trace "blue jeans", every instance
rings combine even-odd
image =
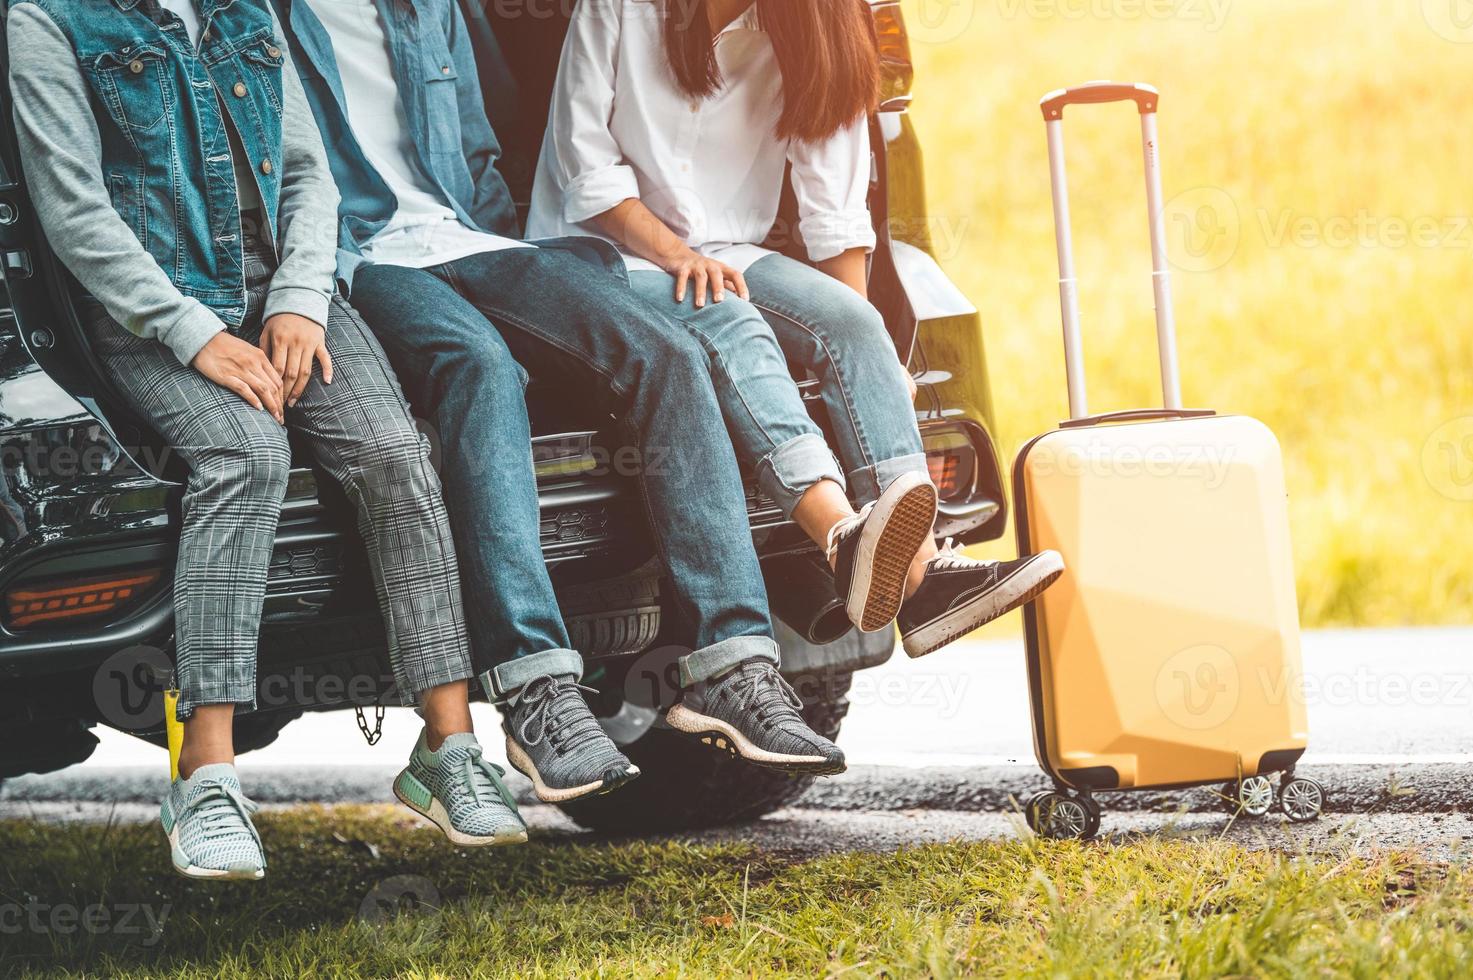
[[[803,493],[824,478],[846,485],[860,504],[875,500],[896,478],[907,472],[929,473],[903,368],[879,311],[850,288],[815,268],[776,253],[758,260],[744,273],[751,301],[743,301],[728,290],[724,301],[694,308],[694,288],[689,288],[683,307],[674,304],[674,278],[662,272],[630,272],[631,288],[649,303],[680,317],[707,350],[727,425],[742,457],[756,467],[762,489],[790,515]],[[838,462],[805,408],[788,366],[789,359],[803,366],[818,380],[834,433]]]
[[[725,430],[705,354],[681,325],[634,297],[621,277],[561,249],[522,248],[483,253],[425,270],[386,265],[366,265],[355,274],[352,300],[382,340],[413,404],[429,414],[441,437],[445,493],[466,589],[472,648],[489,689],[499,694],[568,662],[570,642],[541,553],[539,511],[524,393],[529,372],[562,384],[571,396],[595,398],[630,424],[638,444],[638,476],[656,547],[670,574],[675,595],[696,629],[695,652],[682,659],[682,675],[691,683],[706,680],[753,656],[777,662],[764,583],[753,545],[738,465]]]

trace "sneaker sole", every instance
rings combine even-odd
[[[949,644],[985,624],[1038,597],[1058,579],[1064,570],[1062,558],[1056,552],[1048,551],[1035,556],[995,587],[902,636],[904,650],[910,658],[919,658]]]
[[[554,788],[546,785],[530,757],[509,735],[506,741],[507,756],[510,765],[533,782],[535,793],[539,800],[546,803],[562,803],[590,795],[600,795],[611,792],[640,776],[639,768],[632,764],[620,775],[569,788]]]
[[[667,712],[666,720],[676,730],[696,738],[702,743],[758,766],[792,772],[828,775],[844,772],[847,768],[846,762],[833,763],[821,756],[798,756],[771,752],[758,747],[731,725],[719,719],[693,711],[681,704],[676,704]]]
[[[202,868],[186,862],[182,864],[177,857],[181,852],[178,841],[177,823],[174,830],[169,831],[167,835],[171,851],[171,865],[176,873],[183,877],[194,880],[231,881],[253,881],[262,880],[265,876],[265,869],[261,868],[250,872]]]
[[[926,478],[912,472],[897,479],[878,500],[861,533],[846,609],[851,621],[863,632],[878,632],[893,623],[903,602],[906,579],[917,554],[929,536],[933,534],[937,511],[937,490]]]
[[[430,794],[430,804],[427,809],[418,805],[401,786],[401,780],[412,780],[419,788],[424,785],[406,769],[396,779],[393,785],[394,796],[406,807],[436,825],[453,845],[465,847],[499,846],[524,843],[528,840],[526,829],[515,830],[500,829],[492,835],[486,836],[470,835],[455,829],[443,805]]]

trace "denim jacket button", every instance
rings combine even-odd
[[[143,72],[144,68],[143,61],[136,59],[129,63],[129,70],[135,74],[139,74]]]
[[[270,160],[269,159],[261,161],[260,169],[263,174],[271,174],[273,170],[273,166]]]
[[[247,89],[243,82],[237,81],[232,89],[233,93],[236,97],[242,98],[245,97],[247,93]]]
[[[274,46],[268,46],[266,49],[268,55],[272,58],[277,58],[281,56],[281,53],[280,49]]]

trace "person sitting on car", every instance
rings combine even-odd
[[[415,402],[429,412],[444,445],[446,494],[470,595],[472,643],[487,694],[503,708],[509,761],[532,779],[541,800],[560,801],[610,788],[635,772],[598,725],[577,686],[582,666],[563,623],[540,548],[538,503],[524,396],[529,371],[559,385],[568,398],[590,399],[629,423],[638,451],[637,474],[657,549],[695,633],[694,651],[679,659],[680,701],[666,714],[671,726],[764,766],[819,773],[842,771],[844,754],[802,720],[799,700],[781,675],[762,573],[752,543],[745,496],[704,351],[687,330],[628,291],[616,251],[598,240],[522,241],[509,188],[495,166],[501,150],[484,108],[478,71],[464,18],[454,0],[391,4],[374,0],[280,0],[279,10],[342,193],[340,277],[351,282],[351,297],[383,342]]]
[[[190,0],[17,0],[8,11],[10,77],[21,156],[40,223],[60,259],[90,294],[81,307],[87,336],[110,382],[133,411],[153,425],[189,466],[174,584],[179,719],[185,729],[178,774],[160,808],[175,870],[195,879],[260,879],[267,864],[234,763],[232,720],[237,707],[254,707],[257,643],[269,566],[291,464],[288,429],[300,434],[353,502],[383,612],[397,686],[417,700],[426,725],[394,792],[461,845],[488,845],[525,839],[525,829],[496,768],[482,757],[467,704],[471,662],[453,541],[428,452],[379,344],[333,288],[337,196],[316,127],[264,0],[193,5]]]
[[[880,313],[866,299],[866,256],[877,242],[867,205],[870,170],[868,115],[877,106],[878,56],[868,4],[844,0],[581,0],[566,37],[533,193],[528,232],[533,235],[597,234],[620,247],[633,291],[679,318],[711,353],[720,395],[739,454],[757,466],[764,490],[818,543],[825,546],[851,620],[863,631],[889,629],[898,616],[906,652],[917,657],[937,649],[1037,595],[1063,571],[1059,554],[1047,552],[1007,562],[976,562],[935,543],[936,498],[912,404],[912,391]],[[773,230],[788,169],[798,203],[798,230],[812,266],[763,247]],[[790,358],[818,378],[843,467],[807,413],[787,365]],[[855,513],[845,492],[845,477],[863,508]]]

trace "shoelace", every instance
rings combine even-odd
[[[856,531],[860,529],[873,510],[876,503],[872,502],[867,504],[855,515],[841,520],[831,527],[827,535],[826,550],[826,556],[830,563],[833,563],[839,544],[846,538]]]
[[[258,849],[262,847],[260,837],[248,817],[260,808],[257,804],[249,800],[238,790],[221,782],[211,780],[205,782],[186,808],[196,812],[203,840],[214,840],[238,834],[242,827],[249,831]]]
[[[770,729],[777,720],[801,719],[802,702],[774,665],[766,660],[744,666],[733,688],[735,696],[742,699],[742,707],[751,711],[758,722]],[[777,698],[765,695],[766,690],[775,691]]]
[[[528,684],[522,694],[522,704],[531,704],[530,710],[519,726],[519,732],[524,746],[538,746],[546,737],[556,752],[565,753],[585,744],[606,737],[579,693],[598,694],[595,689],[553,677],[541,677]],[[569,697],[577,703],[564,706]]]
[[[464,786],[468,786],[472,799],[477,806],[482,806],[491,801],[488,794],[494,793],[501,803],[515,812],[514,801],[501,778],[506,773],[500,767],[485,760],[479,747],[470,747],[463,754],[460,763]]]
[[[932,568],[940,570],[967,569],[978,569],[987,567],[996,563],[969,558],[957,552],[954,547],[953,538],[947,537],[937,555],[931,559],[929,563]]]

